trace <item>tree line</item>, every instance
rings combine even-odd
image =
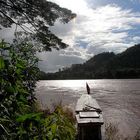
[[[40,79],[121,79],[136,78],[140,78],[140,44],[138,44],[134,46],[129,48],[123,52],[118,54],[114,54],[113,52],[106,52],[96,55],[84,63],[82,64],[75,64],[70,67],[71,68],[66,68],[62,70],[55,73],[48,73],[40,72]]]

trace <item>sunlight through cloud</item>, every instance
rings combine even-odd
[[[59,51],[56,58],[59,57],[63,57],[63,59],[67,60],[67,66],[72,64],[70,63],[73,57],[73,63],[77,63],[77,62],[81,63],[85,61],[94,55],[105,51],[113,51],[117,53],[123,51],[127,48],[137,43],[139,43],[139,37],[140,32],[138,32],[140,24],[140,12],[136,11],[136,12],[131,9],[125,8],[125,9],[121,7],[121,6],[114,3],[112,4],[107,4],[100,6],[98,6],[94,8],[89,5],[93,4],[91,5],[97,4],[97,1],[85,0],[50,0],[54,2],[55,2],[60,5],[60,6],[65,7],[71,10],[77,14],[77,17],[69,23],[64,25],[58,22],[55,23],[55,26],[50,28],[50,30],[63,39],[63,41],[70,45],[67,49]],[[48,57],[48,59],[51,64],[51,61]],[[58,58],[56,61],[60,60]],[[53,54],[56,55],[56,53]]]

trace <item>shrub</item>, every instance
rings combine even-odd
[[[38,77],[37,77],[39,70],[37,67],[38,62],[38,58],[36,56],[36,48],[31,44],[24,42],[17,43],[17,41],[12,45],[8,44],[2,40],[0,43],[0,111],[0,139],[3,140],[7,139],[10,140],[26,140],[24,139],[33,140],[44,140],[49,139],[47,140],[61,139],[61,140],[65,139],[70,140],[74,139],[75,133],[75,128],[73,124],[61,108],[57,107],[54,112],[52,112],[46,116],[43,111],[38,110],[36,104],[36,99],[34,93],[34,91]]]

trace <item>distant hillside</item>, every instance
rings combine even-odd
[[[121,53],[116,55],[112,52],[106,52],[96,55],[84,63],[82,64],[75,64],[73,65],[69,68],[65,68],[64,70],[54,73],[47,73],[49,74],[42,73],[41,77],[43,77],[40,79],[99,79],[118,78],[140,78],[140,44],[139,44],[132,47]]]

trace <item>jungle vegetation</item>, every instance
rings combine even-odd
[[[138,44],[129,48],[123,52],[118,54],[114,54],[113,52],[105,52],[96,55],[91,58],[84,63],[82,64],[73,64],[71,67],[65,68],[54,73],[48,73],[40,72],[41,78],[42,79],[85,79],[123,79],[140,78],[140,44]]]
[[[59,7],[57,4],[44,0],[0,0],[0,25],[1,33],[4,28],[10,28],[15,29],[14,35],[15,35],[13,42],[11,43],[6,42],[3,37],[0,40],[0,139],[3,140],[52,140],[56,139],[61,140],[71,140],[75,138],[75,128],[74,123],[63,109],[63,108],[59,106],[55,107],[53,111],[43,111],[38,107],[37,102],[34,91],[35,89],[39,71],[38,64],[39,59],[36,56],[36,52],[45,51],[51,51],[52,48],[59,49],[67,47],[67,44],[63,43],[61,39],[59,38],[49,30],[49,27],[54,25],[54,23],[58,20],[63,23],[67,23],[76,16],[76,15],[69,10],[64,8]]]

